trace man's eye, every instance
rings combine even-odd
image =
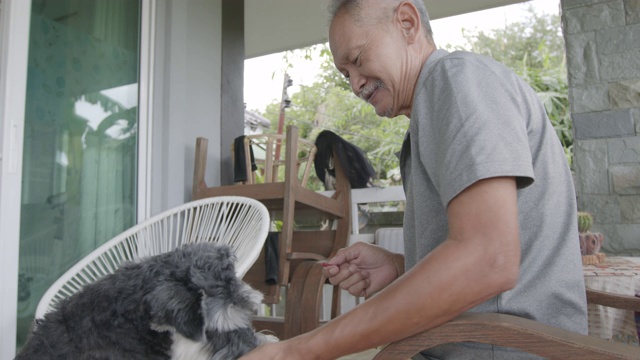
[[[349,73],[345,73],[342,75],[346,78],[345,79],[349,80],[349,77],[350,79]]]

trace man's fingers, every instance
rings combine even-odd
[[[366,296],[366,292],[369,287],[371,283],[371,280],[367,277],[356,283],[347,289],[347,290],[351,295],[356,296]]]
[[[339,266],[345,263],[348,263],[352,258],[350,254],[349,248],[343,248],[338,250],[335,256],[329,260],[328,264],[333,265]]]
[[[357,266],[344,263],[339,266],[329,266],[324,269],[325,275],[329,280],[332,285],[337,285],[343,282],[355,273],[359,271]]]
[[[370,283],[368,273],[360,271],[352,272],[350,276],[343,281],[339,283],[340,288],[347,291],[351,292],[353,290],[359,292],[363,289],[369,286]]]
[[[348,263],[354,260],[358,257],[360,253],[359,248],[357,244],[349,247],[338,250],[336,254],[333,258],[328,261],[328,264],[333,265],[339,266],[345,263]]]
[[[340,266],[331,266],[324,269],[323,270],[330,283],[333,285],[338,285],[350,276],[351,276],[351,272],[349,271],[348,266],[338,267]]]
[[[326,278],[330,279],[334,277],[335,275],[339,274],[340,270],[339,267],[328,263],[323,263],[323,268],[324,266],[323,272],[323,276]]]

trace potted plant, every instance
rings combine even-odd
[[[605,254],[600,252],[602,243],[604,239],[603,233],[598,232],[592,232],[591,227],[593,223],[593,218],[590,213],[583,211],[578,211],[578,224],[580,248],[581,252],[583,265],[590,265],[597,264],[604,261],[606,257]]]

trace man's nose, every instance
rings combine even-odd
[[[359,97],[362,90],[363,90],[366,83],[366,80],[364,76],[360,76],[359,74],[355,73],[351,74],[350,75],[350,82],[351,88],[354,94],[358,95]]]

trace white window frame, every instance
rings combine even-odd
[[[157,6],[156,0],[142,0],[141,13],[140,65],[138,111],[138,175],[137,214],[137,223],[146,220],[151,214],[151,178],[153,121],[154,89],[155,53]]]
[[[0,102],[1,146],[0,161],[1,165],[0,180],[0,270],[0,287],[2,291],[0,299],[0,359],[12,359],[15,355],[17,315],[18,272],[20,219],[22,166],[23,132],[25,106],[31,1],[17,0],[2,0],[0,7],[1,15],[0,48]]]
[[[29,32],[31,13],[31,0],[0,0],[0,249],[0,290],[0,334],[0,359],[11,359],[15,357],[16,343],[19,250],[22,168],[22,162],[28,55]],[[141,0],[141,20],[139,98],[139,127],[137,221],[141,221],[149,217],[151,182],[150,178],[152,121],[154,52],[156,17],[156,0]]]

